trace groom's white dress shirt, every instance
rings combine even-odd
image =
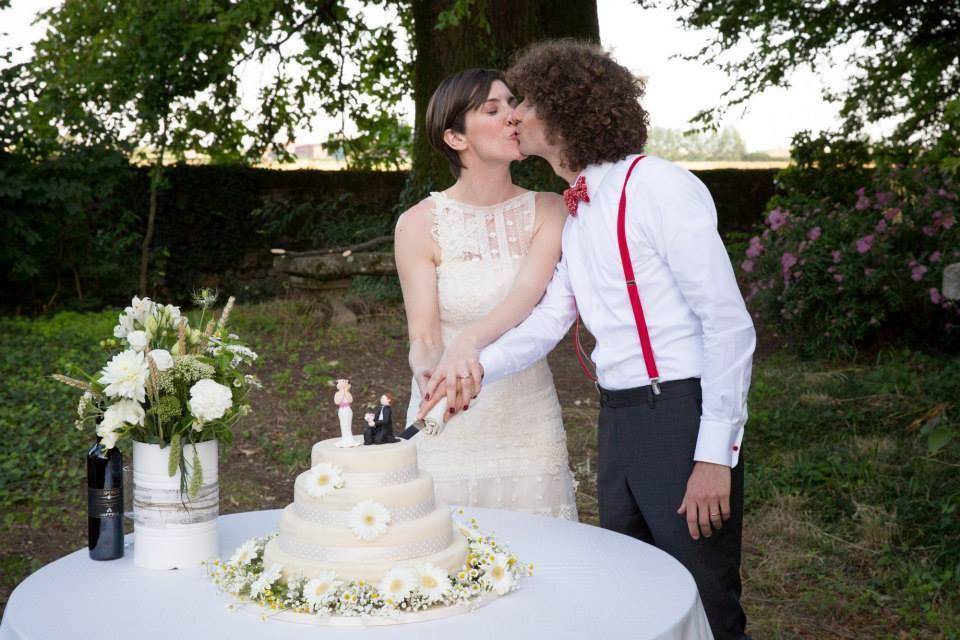
[[[728,255],[717,231],[717,216],[713,200],[703,183],[688,171],[666,160],[649,156],[637,163],[627,188],[626,235],[636,280],[661,382],[700,377],[702,389],[702,415],[694,459],[736,467],[747,416],[747,401],[755,339],[754,327],[739,290]],[[577,215],[568,217],[562,235],[562,257],[540,303],[526,320],[480,353],[486,383],[522,370],[548,354],[567,332],[579,312],[597,343],[592,355],[600,386],[614,391],[650,384],[626,287],[617,244],[617,218],[620,195],[627,169],[636,155],[619,162],[588,166],[584,171],[590,202],[580,202]]]

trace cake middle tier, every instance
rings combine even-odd
[[[340,548],[351,548],[359,551],[390,547],[400,547],[429,541],[444,546],[449,544],[452,521],[449,509],[445,504],[436,505],[429,513],[414,519],[394,519],[392,510],[390,521],[383,533],[373,540],[362,540],[349,526],[349,519],[346,525],[329,525],[305,519],[298,511],[294,503],[283,509],[279,525],[281,545],[290,553],[297,554],[297,549],[308,550],[314,556],[344,556],[333,550]]]
[[[297,513],[307,521],[334,526],[347,526],[351,510],[360,502],[371,500],[382,505],[396,515],[396,521],[411,520],[423,517],[435,509],[434,481],[428,473],[420,471],[409,481],[399,484],[377,487],[360,486],[355,488],[347,478],[341,488],[331,490],[323,496],[311,496],[308,490],[309,471],[301,474],[295,480],[293,504]]]

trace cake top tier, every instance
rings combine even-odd
[[[417,456],[416,447],[409,440],[399,439],[394,443],[341,448],[337,446],[341,438],[331,438],[317,443],[312,447],[311,466],[323,463],[327,463],[339,466],[345,473],[379,473],[383,474],[413,472],[417,470]]]

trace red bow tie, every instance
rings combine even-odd
[[[567,208],[571,215],[576,216],[578,209],[578,203],[581,200],[589,204],[590,200],[586,184],[585,178],[582,174],[577,179],[574,185],[570,188],[564,190],[563,195]]]

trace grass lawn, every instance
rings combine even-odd
[[[857,362],[802,361],[768,344],[756,361],[744,455],[747,477],[743,570],[746,608],[754,638],[944,638],[960,636],[960,443],[955,441],[931,455],[920,429],[932,421],[958,428],[957,391],[960,387],[959,359],[892,349]],[[356,407],[393,391],[400,414],[407,405],[410,378],[406,362],[407,343],[402,308],[397,305],[366,306],[358,328],[325,329],[322,309],[308,301],[288,300],[236,308],[232,328],[262,356],[257,371],[266,387],[254,399],[255,413],[240,423],[235,444],[221,459],[221,513],[282,507],[292,500],[293,475],[307,466],[312,442],[340,434],[332,401],[335,377],[352,378]],[[5,438],[0,458],[0,510],[4,534],[0,540],[0,607],[29,572],[86,544],[84,455],[93,438],[72,428],[78,394],[48,378],[74,362],[92,373],[106,361],[97,341],[110,336],[117,311],[92,314],[64,313],[45,319],[0,319],[0,424]],[[568,338],[550,357],[567,428],[571,462],[579,481],[578,500],[582,521],[597,523],[595,488],[596,452],[594,428],[598,407],[592,385],[581,374]]]

